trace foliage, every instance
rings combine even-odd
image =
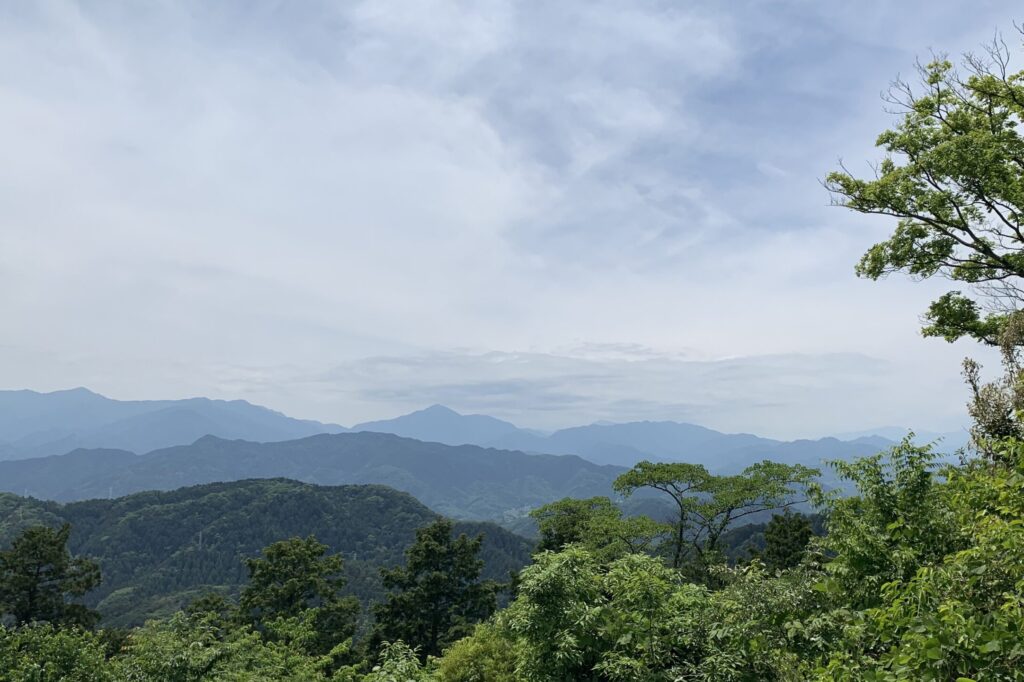
[[[214,593],[236,598],[249,576],[241,557],[254,557],[266,546],[281,539],[313,534],[334,553],[344,555],[344,595],[357,597],[364,605],[383,599],[387,593],[381,582],[380,568],[401,563],[404,549],[414,541],[416,529],[432,522],[438,515],[408,495],[383,486],[367,485],[320,487],[287,480],[251,480],[190,487],[168,492],[147,492],[110,500],[100,499],[63,505],[0,494],[0,548],[4,548],[21,529],[21,517],[55,527],[68,522],[72,527],[68,545],[70,552],[91,557],[100,565],[104,582],[84,597],[84,603],[103,614],[103,625],[134,626],[153,618],[166,618],[203,595]],[[480,555],[484,562],[483,578],[500,581],[529,562],[533,544],[491,523],[457,521],[456,532],[485,536]]]
[[[603,599],[598,571],[599,565],[592,555],[581,548],[571,546],[561,553],[544,552],[536,557],[536,563],[524,569],[521,575],[517,598],[503,615],[509,631],[522,642],[517,670],[523,678],[539,680],[587,679],[590,672],[599,663],[600,639],[598,626]]]
[[[0,551],[0,621],[7,620],[17,625],[35,622],[46,622],[59,625],[93,626],[99,617],[95,612],[77,603],[70,603],[68,599],[82,596],[100,584],[99,568],[94,561],[81,557],[72,557],[67,548],[70,526],[66,524],[57,530],[44,526],[29,527],[14,540],[9,549]]]
[[[810,522],[805,515],[792,513],[787,509],[784,514],[777,514],[772,517],[765,530],[765,547],[760,557],[769,569],[776,570],[793,568],[800,563],[804,556],[813,533]]]
[[[354,634],[360,608],[358,601],[352,597],[342,597],[341,591],[345,581],[342,574],[343,562],[339,555],[325,555],[328,548],[313,536],[276,542],[263,549],[262,558],[250,558],[245,561],[250,573],[249,583],[240,591],[239,608],[242,618],[250,622],[261,632],[268,632],[268,625],[276,620],[303,617],[310,619],[316,636],[309,644],[311,653],[325,654]]]
[[[873,246],[862,258],[856,272],[874,280],[893,272],[903,272],[920,279],[938,275],[972,286],[975,298],[953,290],[933,302],[927,313],[924,334],[954,340],[966,335],[996,345],[1007,312],[1017,309],[1022,299],[1019,281],[1024,273],[1024,138],[1020,135],[1024,116],[1024,72],[1012,73],[1009,68],[1010,54],[1005,44],[996,40],[984,56],[966,56],[961,71],[941,56],[920,69],[919,91],[899,80],[890,91],[888,101],[901,116],[897,126],[880,134],[876,144],[887,152],[873,179],[857,179],[845,169],[829,174],[826,183],[837,203],[862,213],[886,215],[898,219],[891,237]]]
[[[675,504],[678,514],[669,542],[673,568],[681,568],[688,562],[698,576],[707,576],[708,568],[722,561],[719,544],[722,534],[738,520],[751,515],[790,506],[800,501],[797,497],[798,492],[809,485],[818,472],[800,465],[786,465],[765,461],[747,467],[741,474],[724,476],[711,475],[702,465],[679,463],[654,463],[643,461],[615,480],[614,488],[626,496],[641,488],[650,488],[666,494]]]
[[[929,446],[915,446],[909,437],[887,452],[852,462],[834,462],[833,466],[841,478],[854,484],[859,494],[847,497],[818,498],[818,503],[827,507],[826,521],[828,533],[815,540],[815,548],[825,563],[828,578],[821,588],[841,595],[848,604],[856,608],[875,605],[881,598],[882,585],[911,578],[920,566],[934,563],[949,553],[964,547],[967,539],[954,522],[937,475],[934,454]]]
[[[37,624],[13,629],[0,626],[0,682],[113,682],[114,678],[105,661],[105,648],[101,638],[94,633],[72,627],[58,628],[51,624]]]
[[[948,471],[949,482],[943,485],[943,500],[952,516],[956,536],[963,540],[937,560],[925,560],[909,575],[882,585],[878,605],[860,615],[852,636],[843,641],[829,659],[826,671],[836,679],[905,680],[947,680],[951,679],[1024,680],[1024,452],[1024,443],[1011,439],[1000,444],[1006,466],[980,462]]]
[[[524,570],[519,596],[498,622],[521,643],[517,646],[519,679],[539,680],[590,679],[632,680],[672,679],[668,672],[682,659],[692,655],[700,628],[695,625],[707,592],[704,588],[684,583],[678,572],[664,566],[658,559],[639,554],[626,555],[604,566],[583,548],[572,546],[560,553],[545,552],[537,557],[537,563]]]
[[[420,657],[439,655],[444,647],[470,633],[476,623],[488,617],[496,608],[495,583],[479,580],[483,562],[478,558],[483,540],[482,536],[470,538],[463,534],[453,538],[453,523],[443,519],[417,530],[415,543],[406,550],[406,565],[382,570],[383,583],[391,592],[384,603],[375,607],[377,637],[389,641],[399,639],[418,649]]]
[[[666,533],[666,527],[645,516],[623,517],[622,511],[608,497],[594,497],[581,500],[567,498],[539,507],[531,512],[530,516],[537,521],[540,538],[537,547],[538,551],[560,551],[570,544],[577,544],[587,547],[591,552],[610,559],[629,553],[645,552]]]
[[[295,642],[315,636],[308,622],[294,621],[288,625],[292,628],[292,637],[278,637],[268,641],[246,626],[233,628],[226,632],[201,618],[177,614],[168,621],[154,621],[135,631],[125,652],[111,660],[116,679],[126,682],[191,682],[195,680],[230,680],[234,682],[257,682],[261,680],[295,681],[325,679],[330,657],[310,657],[303,646],[295,646]]]
[[[380,663],[373,668],[372,672],[363,678],[364,682],[417,682],[427,679],[416,649],[410,647],[401,641],[389,642],[384,641],[380,649]]]
[[[438,682],[517,682],[515,642],[504,629],[490,623],[483,623],[475,627],[473,634],[456,642],[444,652],[443,657],[439,660],[435,674]]]

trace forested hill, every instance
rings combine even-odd
[[[71,551],[98,559],[103,577],[102,585],[87,598],[90,604],[98,607],[107,625],[139,624],[148,617],[170,614],[198,595],[211,590],[232,592],[248,578],[242,558],[254,556],[264,547],[278,540],[312,534],[344,557],[348,591],[365,602],[382,597],[378,568],[401,563],[404,549],[414,541],[414,531],[436,519],[437,515],[410,495],[380,485],[316,486],[283,479],[268,479],[201,485],[168,492],[146,492],[119,498],[62,504],[0,494],[0,547],[5,547],[20,530],[36,522],[54,526],[66,522],[72,524]],[[528,562],[533,543],[493,524],[474,522],[457,522],[455,532],[486,535],[481,555],[485,563],[484,577],[502,581]]]
[[[575,456],[530,455],[519,452],[421,442],[391,434],[367,433],[324,434],[292,441],[260,443],[205,437],[190,445],[169,448],[138,456],[123,451],[79,450],[68,455],[0,463],[0,490],[46,499],[70,501],[121,495],[146,490],[169,490],[189,485],[254,478],[283,477],[323,485],[380,483],[409,493],[432,509],[453,518],[496,519],[520,516],[530,509],[567,496],[582,497],[611,494],[611,483],[624,468],[597,465]]]

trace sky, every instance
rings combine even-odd
[[[976,345],[920,338],[920,315],[948,283],[858,280],[852,270],[861,253],[892,230],[893,222],[833,207],[820,181],[842,161],[863,175],[880,156],[873,139],[893,122],[880,97],[889,83],[935,52],[969,52],[1024,18],[1015,2],[744,0],[733,2],[416,2],[306,2],[4,3],[0,11],[0,387],[47,391],[82,386],[119,399],[210,397],[248,400],[297,416],[349,425],[439,403],[544,429],[603,420],[671,419],[777,437],[806,437],[891,425],[946,432],[966,423],[960,361],[968,355],[996,364]]]

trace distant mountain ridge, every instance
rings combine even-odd
[[[519,428],[507,422],[479,415],[463,415],[442,406],[433,407],[393,419],[356,425],[352,430],[394,433],[408,437],[452,444],[469,444],[506,450],[579,456],[594,463],[630,467],[642,460],[661,461],[682,461],[703,464],[717,473],[735,473],[754,462],[766,459],[817,466],[829,458],[846,460],[875,453],[892,445],[893,441],[880,437],[860,437],[847,441],[831,438],[812,440],[782,441],[743,433],[729,434],[693,424],[668,421],[647,421],[623,423],[600,423],[563,429],[548,434]]]
[[[0,460],[20,459],[64,454],[79,448],[97,448],[120,449],[143,453],[166,447],[191,443],[206,434],[231,439],[240,438],[260,442],[288,440],[321,433],[335,433],[347,430],[338,425],[295,419],[269,409],[240,400],[228,401],[197,398],[178,400],[126,401],[113,400],[83,388],[43,393],[31,391],[0,391]]]
[[[0,462],[0,490],[58,501],[70,501],[123,495],[146,490],[169,490],[199,484],[255,478],[287,478],[320,485],[383,484],[411,494],[433,510],[455,518],[498,520],[523,516],[530,509],[566,496],[581,497],[612,494],[611,484],[624,468],[598,465],[576,456],[534,455],[468,445],[451,446],[378,433],[362,432],[318,435],[290,441],[258,443],[205,436],[190,445],[167,448],[140,455],[121,450],[76,450],[66,455]]]
[[[522,433],[531,433],[508,422],[490,416],[473,414],[464,415],[441,405],[433,406],[391,419],[360,423],[352,427],[352,431],[364,431],[388,433],[423,441],[436,442],[452,445],[486,445]]]
[[[892,427],[879,429],[883,434],[861,432],[814,440],[783,441],[742,433],[724,433],[697,425],[670,421],[602,422],[545,433],[518,427],[507,421],[481,414],[461,414],[444,406],[436,405],[391,419],[359,423],[350,429],[339,425],[290,418],[278,412],[243,401],[224,401],[201,398],[155,401],[116,401],[81,388],[44,394],[30,391],[0,391],[0,461],[63,454],[81,448],[123,450],[140,454],[175,446],[191,444],[205,435],[256,442],[281,442],[324,433],[363,432],[389,433],[418,440],[449,445],[471,445],[532,453],[575,454],[595,463],[629,467],[641,460],[698,462],[717,472],[731,472],[766,457],[815,465],[827,459],[848,459],[873,453],[890,446],[907,431]],[[955,432],[946,436],[940,447],[951,452],[964,441]],[[935,434],[923,434],[918,440],[932,440]]]

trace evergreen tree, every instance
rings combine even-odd
[[[67,548],[70,526],[66,524],[58,529],[42,526],[30,527],[14,540],[10,548],[0,552],[0,619],[19,625],[35,622],[46,622],[55,625],[75,625],[90,628],[98,621],[98,613],[80,604],[69,602],[69,598],[80,597],[99,585],[101,579],[98,565],[93,560],[71,556]]]
[[[294,538],[274,543],[264,549],[262,558],[252,558],[245,560],[250,573],[249,584],[242,590],[239,602],[241,616],[266,634],[266,626],[276,619],[311,617],[317,636],[310,648],[310,653],[326,653],[353,635],[355,630],[359,611],[359,601],[352,597],[341,597],[341,591],[345,582],[342,576],[343,562],[339,555],[326,556],[327,548],[312,535],[304,539]]]
[[[484,563],[478,557],[483,537],[468,538],[464,533],[453,539],[451,520],[441,519],[417,531],[415,543],[406,551],[406,566],[381,571],[385,587],[393,591],[385,602],[374,609],[377,621],[375,639],[387,641],[401,640],[418,650],[421,657],[439,654],[449,644],[472,632],[473,625],[489,617],[496,607],[495,584],[478,580]]]
[[[809,520],[805,515],[792,513],[787,509],[784,514],[775,514],[765,529],[765,547],[761,557],[764,562],[769,568],[777,570],[791,568],[799,564],[805,553],[808,544],[813,533]]]

